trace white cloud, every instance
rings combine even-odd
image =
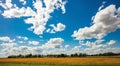
[[[38,36],[41,38],[43,38],[43,36]]]
[[[33,48],[28,46],[19,46],[18,49],[19,52],[17,53],[24,54],[29,54],[33,52]]]
[[[18,0],[24,5],[26,5],[26,0]]]
[[[97,39],[101,39],[109,33],[116,31],[115,30],[120,28],[120,17],[117,16],[120,16],[118,12],[115,12],[119,9],[115,8],[115,5],[111,5],[109,6],[104,9],[103,9],[96,13],[96,15],[94,17],[93,21],[93,25],[89,27],[81,28],[77,31],[74,31],[73,35],[72,36],[73,38],[74,36],[76,40],[82,40],[96,38]]]
[[[105,6],[103,5],[101,5],[98,10],[99,11]]]
[[[40,43],[37,41],[28,41],[28,44],[33,45],[38,45]]]
[[[100,39],[99,39],[94,42],[98,44],[99,44],[103,42],[104,41],[106,40]]]
[[[12,18],[16,17],[17,18],[21,17],[24,13],[25,9],[24,11],[24,8],[19,9],[17,8],[12,8],[9,10],[5,10],[3,14],[2,15],[7,18]]]
[[[27,39],[28,41],[28,37],[18,36],[16,37],[19,39],[21,39],[26,41]]]
[[[41,47],[46,48],[61,48],[61,44],[65,41],[61,38],[51,38],[51,39]]]
[[[113,47],[115,48],[108,47],[108,43],[113,44],[115,43],[114,40],[109,41],[111,42],[104,43],[107,45],[102,44],[103,40],[97,40],[93,42],[88,42],[90,41],[83,42],[82,40],[82,43],[86,44],[86,47],[88,43],[90,45],[88,46],[90,47],[86,48],[81,45],[75,46],[73,46],[73,48],[68,45],[62,46],[62,44],[64,41],[64,39],[60,38],[52,38],[49,40],[44,44],[40,46],[33,46],[35,47],[28,45],[20,45],[16,44],[20,41],[16,41],[16,43],[14,42],[4,42],[0,44],[0,47],[2,47],[0,50],[0,57],[6,57],[10,55],[16,55],[23,54],[21,55],[31,54],[29,53],[34,54],[45,54],[43,55],[48,54],[58,54],[65,53],[69,54],[76,53],[80,53],[95,54],[99,53],[112,52],[118,53],[120,52],[119,50],[120,48]],[[35,43],[31,41],[30,43],[33,44],[31,43]]]
[[[106,1],[102,2],[102,4],[99,8],[98,11],[102,10],[106,2],[104,2]]]
[[[30,7],[24,8],[26,7],[18,8],[20,7],[16,7],[9,9],[5,10],[2,14],[5,18],[17,18],[30,16],[34,16],[36,14]]]
[[[104,5],[104,2],[102,6],[101,5],[98,11],[95,16],[92,17],[93,23],[90,27],[81,28],[77,31],[74,31],[73,35],[72,36],[73,38],[74,36],[76,40],[79,40],[81,46],[87,46],[87,48],[85,48],[81,51],[88,53],[86,54],[94,54],[101,53],[110,52],[112,51],[107,49],[110,49],[108,45],[113,45],[117,43],[115,42],[117,41],[113,40],[108,41],[110,42],[104,43],[106,41],[101,38],[103,38],[108,34],[115,31],[116,30],[120,28],[120,10],[119,12],[120,7],[118,8],[115,7],[115,5],[111,5],[103,9]],[[111,52],[119,52],[117,48],[116,50],[114,47],[114,51]],[[94,38],[95,38],[95,41],[91,42],[93,41],[88,41]],[[85,40],[87,39],[89,40],[85,42],[84,40]]]
[[[96,54],[109,52],[118,53],[120,53],[119,49],[120,51],[120,48],[115,48],[117,47],[112,48],[108,48],[104,46],[101,46],[103,48],[98,48],[100,49],[96,48],[96,49],[87,48],[82,52],[86,52],[88,54]],[[100,47],[100,46],[99,46],[99,47]]]
[[[26,42],[23,41],[18,41],[18,43],[22,44]]]
[[[75,46],[71,49],[74,51],[80,51],[81,46]]]
[[[4,42],[0,43],[0,47],[3,47],[1,48],[0,49],[0,57],[6,57],[10,55],[16,55],[23,54],[24,55],[32,53],[33,54],[44,54],[51,53],[49,54],[57,52],[55,53],[61,53],[62,51],[62,43],[65,41],[61,38],[51,38],[51,39],[42,45],[40,46],[33,46],[35,47],[28,45],[19,45],[16,43],[27,43],[25,42],[24,42],[20,40],[21,41],[9,42]],[[28,39],[28,44],[37,45],[40,43],[36,41],[29,41]],[[23,37],[19,36],[17,36],[18,39],[22,39],[23,41]],[[55,50],[57,51],[54,51]]]
[[[7,42],[9,43],[4,43],[0,44],[0,46],[5,47],[3,48],[8,48],[13,47],[18,45],[15,43],[11,43]]]
[[[117,11],[118,15],[119,18],[120,16],[120,6]],[[120,27],[120,26],[119,25],[119,27]]]
[[[60,0],[51,0],[47,1],[49,0],[45,0],[41,1],[43,0],[38,0],[34,1],[32,5],[34,9],[33,9],[30,7],[29,6],[25,7],[24,6],[20,8],[15,4],[14,3],[13,5],[11,0],[6,0],[6,3],[4,3],[0,2],[1,5],[0,6],[1,6],[5,9],[2,14],[5,18],[13,18],[28,17],[24,20],[26,24],[31,24],[33,25],[29,28],[27,29],[33,31],[34,33],[38,35],[42,35],[46,28],[45,25],[46,27],[47,21],[50,19],[51,15],[49,15],[55,11],[55,10],[60,9],[61,9],[63,14],[65,13],[65,7],[66,1]],[[21,2],[23,3],[27,1],[23,0],[20,0],[20,2]],[[43,2],[45,6],[44,8],[43,6]]]
[[[93,44],[89,41],[87,41],[85,45],[91,47],[92,45]]]
[[[103,52],[111,52],[116,53],[120,53],[120,48],[107,48],[103,50],[105,51]]]
[[[12,42],[16,40],[15,39],[11,40],[13,39],[9,39],[11,38],[7,36],[3,36],[5,37],[0,37],[0,41],[8,42]]]
[[[70,48],[70,45],[65,45],[66,50],[67,49]]]
[[[88,45],[88,48],[83,49],[83,52],[89,54],[94,54],[103,53],[101,52],[105,53],[102,51],[105,51],[107,47],[107,45],[105,44],[97,44],[96,41],[94,42],[87,41],[86,44],[87,47]]]
[[[12,4],[12,0],[5,0],[5,2],[4,4],[1,0],[0,3],[0,7],[1,5],[4,9],[8,9],[11,8],[15,6],[15,4]]]
[[[38,25],[40,26],[34,29],[34,33],[38,35],[41,34],[43,34],[43,31],[46,29],[45,26],[41,25]]]
[[[51,30],[49,27],[46,31],[46,32],[50,32]]]
[[[92,48],[98,45],[103,45],[104,40],[100,39],[93,41],[91,41],[87,40],[89,41],[84,41],[80,42],[80,45],[90,47],[88,48]]]
[[[59,32],[65,30],[65,26],[66,27],[64,24],[60,23],[58,23],[56,27],[54,24],[50,24],[50,27],[51,25],[52,29],[47,29],[46,32],[53,33]]]
[[[108,46],[109,44],[110,46],[116,44],[116,41],[115,40],[111,40],[108,42]]]

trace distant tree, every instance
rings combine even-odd
[[[31,58],[32,56],[32,54],[29,54],[25,55],[25,58]]]
[[[40,55],[34,55],[30,54],[24,55],[21,54],[17,55],[11,55],[7,57],[10,58],[35,58],[48,57],[58,57],[56,58],[63,57],[80,57],[93,56],[111,56],[120,55],[120,53],[116,53],[108,52],[101,54],[102,53],[99,54],[89,55],[82,53],[77,54],[77,53],[69,55],[65,54],[59,54],[53,55],[55,54],[43,55],[38,54]]]
[[[15,55],[10,55],[12,56],[8,56],[8,58],[17,58],[17,56]]]

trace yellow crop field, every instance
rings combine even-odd
[[[110,64],[108,65],[119,64],[120,66],[120,58],[108,58],[102,57],[104,58],[11,58],[7,59],[9,58],[4,59],[0,59],[0,63],[25,63],[30,64],[28,63],[33,64],[63,64],[64,65],[65,64],[74,65],[78,64],[76,65],[85,64]]]

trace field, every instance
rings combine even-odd
[[[60,65],[65,66],[120,66],[120,58],[118,57],[88,57],[84,58],[6,58],[0,59],[0,66],[62,66]]]

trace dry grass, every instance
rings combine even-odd
[[[0,63],[33,63],[46,64],[120,64],[120,58],[107,58],[103,57],[105,58],[14,58],[6,59],[8,58],[4,59],[0,59]]]

